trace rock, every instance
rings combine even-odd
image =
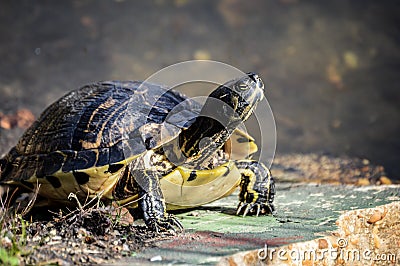
[[[123,244],[122,247],[122,251],[130,251],[129,245],[125,244]]]
[[[330,236],[309,241],[296,243],[272,248],[266,246],[262,249],[238,253],[221,259],[217,265],[221,266],[246,265],[262,265],[263,263],[277,265],[327,265],[394,265],[400,263],[400,201],[374,208],[349,211],[340,216],[336,223],[340,228]]]
[[[385,185],[389,185],[393,183],[392,182],[387,176],[381,176],[379,180],[381,184]]]
[[[162,261],[162,257],[160,255],[156,255],[158,256],[155,256],[151,258],[150,259],[151,262]]]

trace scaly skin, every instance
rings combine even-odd
[[[275,192],[275,182],[268,168],[262,163],[251,160],[241,160],[236,162],[236,164],[242,176],[240,186],[241,190],[239,196],[239,204],[237,208],[237,215],[243,213],[243,217],[249,214],[254,214],[258,216],[260,214],[272,214],[275,209],[273,203]]]

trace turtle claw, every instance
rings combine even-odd
[[[183,227],[182,225],[177,218],[172,215],[168,214],[168,216],[167,217],[159,218],[154,218],[147,221],[147,225],[152,229],[158,234],[162,233],[163,232],[168,232],[177,233],[177,229],[180,233],[181,232],[183,231]]]
[[[268,204],[260,203],[248,203],[240,202],[237,208],[237,210],[236,215],[240,215],[240,214],[243,210],[243,215],[241,216],[245,217],[249,214],[250,215],[254,215],[258,217],[261,214],[268,214],[268,213],[272,214],[273,212],[273,207]]]
[[[249,212],[252,208],[251,204],[248,204],[246,208],[243,213],[243,217],[245,217]]]
[[[261,207],[258,203],[256,206],[257,206],[257,210],[256,215],[258,217],[260,213],[261,209]]]
[[[243,217],[247,216],[247,214],[251,211],[255,204],[256,203],[246,203],[240,202],[237,208],[236,216],[237,215],[239,215],[242,211],[243,209],[243,215],[242,215]],[[258,217],[258,212],[257,215]]]
[[[239,202],[236,213],[236,215],[239,215],[241,211],[245,204],[243,202]]]

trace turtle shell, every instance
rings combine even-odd
[[[88,85],[69,93],[47,108],[40,117],[24,134],[16,146],[6,155],[1,177],[2,183],[16,183],[31,187],[36,179],[45,178],[56,188],[62,186],[57,178],[63,178],[63,173],[73,173],[78,184],[86,184],[92,176],[84,169],[102,169],[106,166],[104,173],[114,173],[124,166],[121,162],[134,159],[146,151],[157,147],[177,136],[182,129],[190,125],[201,109],[201,105],[178,92],[159,85],[135,81],[122,82],[118,81],[108,81]]]

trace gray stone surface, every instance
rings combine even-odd
[[[242,251],[263,248],[265,244],[269,246],[279,246],[291,243],[309,240],[322,236],[327,236],[337,229],[335,222],[343,211],[356,209],[373,207],[400,200],[400,186],[370,186],[360,187],[340,185],[292,184],[278,185],[276,201],[277,212],[275,216],[255,217],[248,217],[244,218],[235,216],[234,212],[237,200],[234,195],[199,209],[183,213],[177,215],[187,230],[172,240],[159,241],[156,247],[148,249],[116,264],[118,265],[131,264],[179,264],[212,265],[218,262],[222,257]]]

